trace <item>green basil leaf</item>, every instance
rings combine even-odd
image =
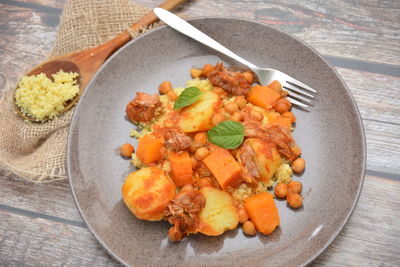
[[[244,128],[242,124],[238,122],[234,121],[229,121],[229,120],[220,123],[212,128],[208,132],[208,140],[212,143],[218,146],[228,149],[234,149],[240,146],[244,139]]]
[[[196,87],[188,87],[180,94],[178,98],[174,104],[174,109],[179,109],[190,105],[198,101],[202,92]]]

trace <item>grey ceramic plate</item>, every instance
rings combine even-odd
[[[144,266],[170,265],[175,266],[204,265],[238,265],[255,266],[262,265],[285,266],[305,264],[311,261],[329,245],[338,234],[348,219],[357,201],[363,182],[365,163],[365,142],[362,124],[356,105],[347,87],[332,67],[313,49],[296,38],[265,25],[242,19],[222,18],[202,18],[189,20],[192,24],[255,64],[278,69],[308,84],[319,91],[315,105],[309,113],[294,109],[298,122],[294,135],[302,150],[307,163],[306,171],[299,179],[303,184],[304,207],[295,211],[287,208],[285,201],[277,201],[281,219],[281,226],[269,236],[246,237],[240,227],[217,237],[208,237],[200,234],[191,236],[180,243],[169,242],[167,235],[169,224],[165,222],[149,222],[137,220],[124,205],[121,199],[120,189],[126,175],[134,170],[128,160],[124,160],[115,152],[117,147],[126,142],[132,142],[129,133],[133,125],[125,119],[125,106],[135,95],[136,90],[155,94],[161,81],[170,80],[174,86],[184,86],[186,80],[190,79],[189,71],[191,67],[222,61],[232,63],[227,59],[167,27],[161,27],[131,42],[110,58],[93,79],[80,101],[72,122],[68,143],[68,168],[71,186],[78,209],[90,229],[102,245],[116,258],[127,265]]]

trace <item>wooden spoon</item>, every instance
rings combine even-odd
[[[59,115],[71,109],[79,99],[88,83],[97,71],[102,65],[108,57],[133,38],[129,30],[125,30],[125,31],[111,40],[99,46],[89,49],[53,58],[37,66],[25,75],[36,75],[43,72],[49,79],[55,73],[62,69],[65,72],[75,72],[79,74],[79,81],[80,91],[78,95],[67,102],[63,110],[59,114]],[[136,31],[146,27],[159,20],[154,13],[150,12],[134,24],[130,26],[130,31]],[[186,0],[165,0],[159,7],[169,10],[174,8]],[[23,113],[16,104],[14,96],[14,107],[18,115],[24,119],[35,122],[39,122],[38,120]]]

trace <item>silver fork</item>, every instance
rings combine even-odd
[[[307,108],[314,96],[312,93],[318,93],[313,88],[280,71],[269,68],[261,68],[242,58],[219,43],[185,21],[167,10],[160,8],[154,8],[153,11],[159,19],[174,29],[209,47],[218,51],[250,68],[258,77],[260,83],[264,85],[274,80],[278,80],[289,93],[288,100],[293,104],[303,108]]]

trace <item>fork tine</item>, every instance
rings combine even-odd
[[[316,90],[301,82],[293,78],[292,77],[291,81],[287,81],[287,83],[289,83],[295,86],[305,89],[314,93],[318,93],[317,92]]]
[[[308,93],[303,90],[299,89],[296,87],[288,83],[287,83],[283,85],[284,88],[291,91],[292,92],[306,96],[310,98],[314,98],[314,95]]]
[[[295,105],[297,105],[304,108],[308,108],[309,106],[296,100],[289,96],[287,98],[289,101],[290,102]]]
[[[299,100],[304,102],[311,103],[311,100],[301,95],[294,92],[289,92],[289,96],[293,97]]]

